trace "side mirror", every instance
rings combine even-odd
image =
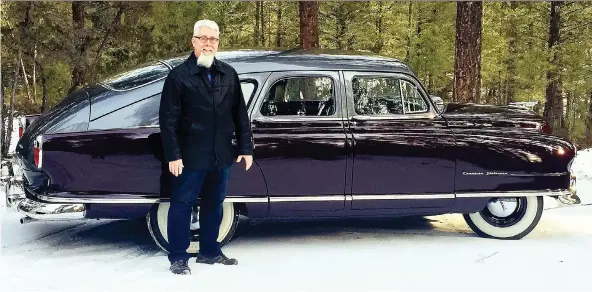
[[[436,107],[436,110],[440,113],[442,113],[444,109],[444,102],[442,98],[438,96],[429,95]]]

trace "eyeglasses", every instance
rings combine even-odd
[[[196,38],[200,40],[200,42],[205,43],[209,40],[209,41],[211,44],[215,44],[218,43],[219,39],[214,37],[209,37],[209,38],[205,36],[194,36],[194,38]]]

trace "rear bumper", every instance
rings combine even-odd
[[[25,192],[22,180],[22,174],[15,164],[13,169],[12,162],[3,162],[3,172],[5,166],[9,173],[2,173],[2,183],[6,196],[6,208],[10,211],[17,212],[26,216],[20,220],[23,224],[38,220],[48,221],[49,220],[71,220],[86,219],[86,204],[70,204],[46,203],[27,198]]]

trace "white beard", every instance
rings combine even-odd
[[[198,61],[198,65],[205,66],[203,67],[210,68],[212,65],[214,60],[215,54],[207,55],[205,53],[201,53],[198,58],[197,63]]]

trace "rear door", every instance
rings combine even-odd
[[[446,123],[435,111],[428,101],[428,97],[416,79],[406,75],[390,73],[344,72],[347,96],[347,132],[354,141],[354,157],[351,193],[351,210],[374,209],[421,208],[437,208],[450,207],[454,200],[455,142],[451,130],[447,128]]]

